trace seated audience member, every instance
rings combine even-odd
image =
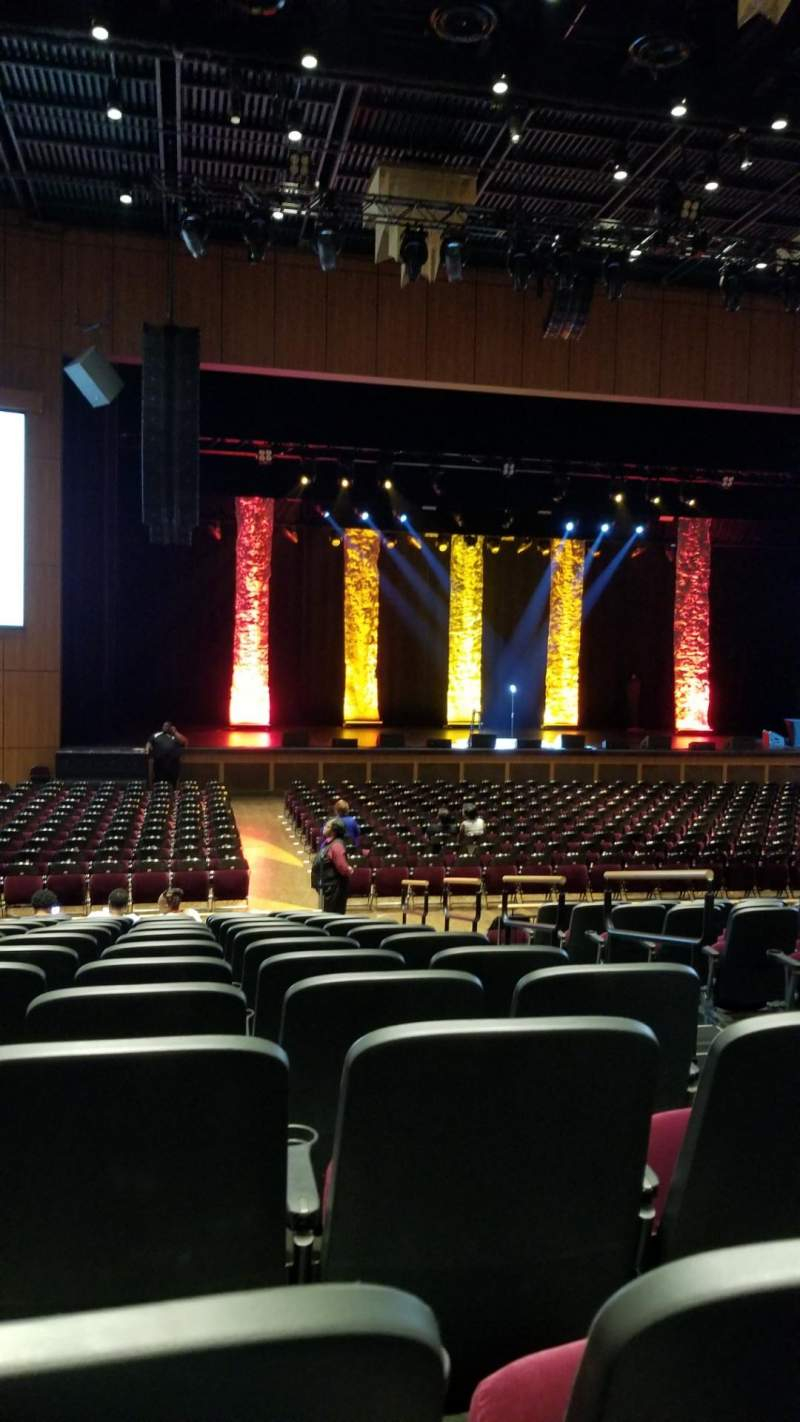
[[[360,838],[360,827],[357,819],[351,812],[349,803],[345,799],[341,798],[334,803],[334,817],[343,823],[346,838],[352,841],[355,848],[359,848]]]
[[[432,848],[437,851],[441,848],[444,841],[451,838],[455,831],[456,827],[454,818],[447,806],[441,805],[437,809],[432,820],[425,830],[426,836],[430,842]]]
[[[184,895],[182,889],[174,887],[163,891],[157,902],[157,909],[159,914],[180,916],[193,919],[198,922],[202,921],[201,916],[195,909],[190,908],[184,909],[182,903]]]
[[[459,827],[459,837],[463,840],[477,839],[485,835],[485,823],[482,817],[478,814],[477,807],[471,804],[465,804],[463,808],[463,819]]]
[[[99,909],[94,910],[89,916],[109,916],[115,918],[127,918],[132,922],[138,921],[139,916],[128,911],[128,894],[125,888],[115,888],[109,894],[107,905]]]
[[[345,827],[340,819],[331,819],[323,825],[322,839],[312,865],[312,886],[319,890],[321,908],[327,913],[344,913],[346,907],[350,877],[355,870],[348,864],[345,848]]]
[[[51,917],[60,913],[59,901],[55,893],[47,888],[41,888],[34,892],[31,899],[31,907],[34,917]]]

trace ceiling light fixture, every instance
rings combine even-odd
[[[94,18],[91,23],[90,34],[93,39],[99,42],[104,43],[108,41],[110,37],[110,31],[102,19]]]
[[[393,490],[393,481],[389,478],[385,478],[383,482],[382,486],[385,491],[389,492]]]
[[[718,191],[720,187],[719,170],[717,160],[709,160],[704,169],[702,177],[705,191],[711,193]]]
[[[773,131],[780,132],[785,131],[789,126],[789,116],[784,110],[780,110],[773,115],[770,126]]]
[[[510,143],[517,145],[521,140],[523,132],[524,117],[519,110],[515,109],[511,112],[508,125]]]
[[[319,60],[317,55],[312,49],[307,49],[301,56],[300,61],[301,67],[309,71],[313,71],[317,69],[319,64]]]
[[[613,160],[612,175],[614,181],[621,183],[627,180],[629,176],[629,164],[626,150],[624,145],[619,145],[615,156]]]
[[[285,217],[284,211],[278,207],[272,208],[271,216],[274,221],[283,221]]]
[[[419,277],[423,267],[428,259],[428,246],[424,229],[417,227],[406,227],[402,237],[399,251],[401,262],[405,269],[409,281],[416,281]]]
[[[119,193],[119,202],[124,206],[129,206],[133,204],[133,194],[128,190],[124,190]]]
[[[506,74],[501,74],[495,78],[492,84],[492,91],[495,95],[502,96],[508,93],[509,89],[509,82]]]
[[[686,117],[689,111],[689,105],[686,97],[681,97],[674,100],[670,108],[670,113],[673,118],[680,119]]]
[[[303,138],[303,127],[300,109],[298,105],[294,104],[288,107],[286,117],[286,132],[287,140],[293,144],[298,144],[302,142]]]
[[[207,254],[209,235],[209,226],[207,216],[199,210],[190,209],[183,212],[180,223],[180,236],[191,256],[196,259],[203,257]]]
[[[119,83],[114,77],[109,82],[106,93],[106,116],[110,121],[117,122],[121,120],[123,116]]]
[[[746,173],[753,165],[753,158],[749,140],[746,132],[742,131],[737,135],[734,144],[738,162],[739,170]]]

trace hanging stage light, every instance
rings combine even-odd
[[[182,215],[180,223],[180,235],[191,256],[196,259],[206,256],[209,237],[209,224],[206,215],[197,209],[186,209]]]
[[[95,40],[102,43],[107,42],[110,36],[110,32],[104,18],[98,17],[94,17],[91,22],[90,31],[91,37]]]
[[[603,275],[607,296],[610,301],[620,300],[623,296],[626,274],[621,255],[617,253],[609,253],[605,258],[603,264]]]
[[[458,282],[463,279],[464,259],[464,245],[463,238],[457,233],[448,231],[443,236],[440,249],[443,256],[448,282]]]
[[[741,272],[735,269],[723,267],[720,276],[719,283],[724,309],[730,312],[734,313],[739,311],[743,294],[743,280]]]
[[[508,125],[510,142],[516,145],[521,141],[525,116],[518,109],[514,109],[511,113]]]
[[[309,71],[313,71],[318,68],[319,60],[317,54],[312,49],[307,49],[301,56],[300,63],[303,68]]]
[[[424,229],[417,227],[405,227],[399,250],[401,262],[405,269],[409,281],[417,281],[428,258],[428,245]]]
[[[106,93],[106,101],[105,110],[107,118],[112,121],[116,122],[121,120],[123,116],[123,111],[119,84],[116,78],[112,78],[109,82]]]
[[[713,193],[718,191],[720,186],[719,169],[717,160],[711,159],[705,165],[702,176],[703,180],[703,185],[706,192]]]
[[[286,121],[286,135],[289,142],[293,144],[299,144],[303,139],[303,130],[302,115],[300,106],[296,104],[292,104],[287,108]]]
[[[734,142],[734,145],[740,171],[744,172],[749,170],[753,165],[753,159],[749,139],[746,131],[742,130],[737,136]]]
[[[689,111],[688,99],[685,97],[678,97],[672,103],[670,109],[670,113],[673,118],[680,119],[686,117]]]
[[[506,74],[499,74],[494,80],[492,84],[492,92],[499,97],[508,93],[509,89],[509,82]]]
[[[338,228],[334,219],[329,216],[320,216],[316,223],[312,246],[317,256],[321,270],[326,273],[335,270],[338,254],[341,248],[341,240]]]
[[[613,180],[619,183],[625,182],[629,178],[630,167],[625,144],[620,144],[612,161],[612,176]]]
[[[248,249],[248,261],[252,263],[262,262],[266,256],[270,241],[270,234],[269,221],[265,214],[257,209],[248,213],[244,220],[242,232],[243,239]]]
[[[528,285],[533,271],[534,262],[528,239],[522,231],[518,230],[511,234],[507,251],[507,270],[511,278],[513,289],[517,292],[524,292]]]

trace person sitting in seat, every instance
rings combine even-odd
[[[132,923],[139,921],[139,916],[128,911],[128,893],[126,889],[120,887],[112,890],[109,895],[107,905],[99,909],[93,910],[89,917],[98,916],[117,918],[127,918]]]
[[[465,804],[463,808],[463,819],[459,827],[459,837],[463,840],[474,840],[483,837],[485,833],[485,822],[478,812],[477,807],[472,804]]]
[[[42,888],[35,891],[31,898],[31,907],[34,917],[51,917],[60,913],[60,905],[56,894],[48,888]]]
[[[432,848],[436,853],[441,849],[444,842],[452,837],[456,830],[455,819],[446,805],[440,805],[435,812],[433,819],[426,827],[425,832]]]
[[[202,921],[201,916],[195,909],[190,908],[184,909],[182,903],[184,895],[182,888],[172,887],[162,892],[157,903],[158,914],[179,916],[192,919],[198,922]]]

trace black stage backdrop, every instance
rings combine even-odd
[[[68,381],[64,385],[63,742],[141,739],[167,716],[191,726],[225,726],[231,671],[235,557],[234,503],[229,487],[216,489],[203,469],[202,518],[191,549],[151,547],[140,521],[138,370],[125,367],[126,390],[111,408],[94,412]],[[712,724],[721,731],[755,733],[800,710],[800,567],[797,525],[714,520],[711,576]],[[642,680],[640,721],[649,730],[672,724],[672,619],[675,555],[668,545],[643,542],[641,553],[624,561],[583,623],[581,665],[581,723],[593,729],[619,729],[627,724],[626,683],[635,670]],[[274,546],[271,625],[273,716],[275,723],[337,725],[341,718],[343,686],[342,549],[331,548],[327,528],[299,527],[296,545],[283,535],[279,521],[290,514],[279,506]],[[408,549],[401,540],[395,553],[382,552],[380,690],[384,722],[435,727],[445,720],[447,670],[446,596],[431,562],[446,570],[448,556]],[[536,726],[543,700],[548,564],[534,546],[521,556],[507,543],[498,555],[485,555],[484,702],[487,725],[501,732],[508,730],[508,682],[517,683],[517,730]],[[610,544],[588,571],[586,597],[616,550]]]
[[[633,672],[641,679],[639,725],[649,729],[667,728],[673,726],[673,657],[674,549],[642,542],[625,558],[583,621],[581,651],[581,723],[592,728],[621,728],[627,725],[626,687]],[[593,584],[603,575],[618,547],[603,544],[602,556],[593,560],[585,583],[585,602],[590,601]]]

